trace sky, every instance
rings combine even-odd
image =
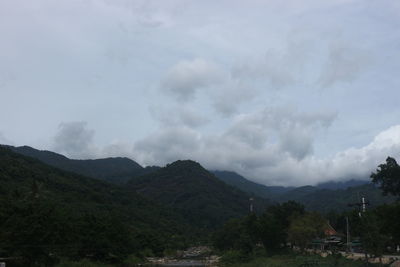
[[[192,159],[211,169],[235,171],[253,181],[268,185],[301,185],[352,179],[368,179],[371,172],[389,156],[400,158],[400,4],[397,0],[246,0],[165,0],[161,1],[145,0],[0,0],[0,143],[18,146],[25,145],[58,152],[72,158],[81,159],[123,156],[131,158],[144,166],[155,165],[161,166],[179,159]]]

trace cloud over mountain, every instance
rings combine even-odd
[[[54,150],[61,153],[64,153],[73,158],[80,158],[78,159],[88,158],[92,157],[95,153],[93,143],[94,131],[87,128],[87,122],[80,121],[78,122],[71,122],[61,123],[58,128],[58,131],[54,138]]]

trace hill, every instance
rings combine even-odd
[[[188,160],[174,162],[159,170],[150,174],[140,177],[133,178],[127,185],[137,192],[147,197],[165,205],[173,208],[181,214],[192,224],[202,228],[216,228],[231,218],[236,218],[245,215],[249,213],[249,195],[233,187],[226,184],[218,179],[212,174],[206,170],[198,163]],[[256,198],[254,204],[258,209],[262,210],[270,203],[260,198]]]
[[[261,209],[266,205],[264,200],[260,200],[260,198],[268,199],[274,202],[284,202],[290,200],[296,201],[305,205],[308,210],[313,210],[323,212],[334,210],[338,211],[348,209],[347,203],[357,201],[358,195],[367,197],[371,203],[378,205],[380,204],[393,202],[395,198],[382,195],[380,190],[366,181],[352,180],[341,182],[332,181],[319,184],[315,186],[287,187],[277,186],[267,186],[255,183],[234,172],[226,171],[211,171],[218,179],[235,188],[248,194],[247,199],[251,196],[257,196],[256,208]],[[35,158],[47,164],[64,170],[118,184],[124,184],[133,178],[153,174],[158,171],[161,167],[148,167],[144,168],[134,161],[130,159],[121,157],[90,160],[78,160],[70,159],[62,155],[49,151],[42,151],[26,146],[18,147],[6,146],[15,152]],[[248,200],[246,205],[248,208]]]
[[[0,147],[0,257],[16,257],[34,265],[34,261],[39,261],[38,266],[57,257],[66,257],[77,258],[90,256],[95,259],[118,259],[125,256],[129,253],[138,253],[144,249],[149,249],[156,253],[160,253],[169,246],[180,246],[184,240],[183,236],[191,231],[183,224],[180,216],[166,208],[144,198],[136,193],[112,184],[57,169],[44,164],[38,160],[15,153],[4,147]]]
[[[252,195],[258,196],[264,198],[271,199],[275,199],[279,195],[286,192],[291,190],[294,187],[272,186],[267,186],[256,183],[249,180],[240,175],[235,172],[229,171],[224,171],[214,170],[216,171],[211,171],[217,178],[226,183]]]
[[[392,203],[397,199],[394,197],[382,195],[382,191],[374,185],[370,183],[352,187],[348,187],[345,189],[320,189],[316,187],[309,186],[296,188],[280,196],[278,201],[284,202],[289,200],[293,200],[302,204],[309,210],[318,211],[324,213],[332,211],[342,211],[352,209],[348,204],[360,202],[360,197],[365,197],[370,204],[370,207],[378,206],[387,203]]]
[[[60,154],[54,152],[42,150],[38,150],[28,146],[12,147],[14,146],[7,146],[8,148],[17,153],[27,156],[35,158],[51,166],[64,170],[72,172],[89,177],[95,178],[118,184],[122,184],[124,183],[133,177],[143,175],[155,170],[159,167],[148,167],[144,168],[134,161],[128,158],[120,157],[98,159],[82,160],[70,159]]]
[[[332,210],[341,211],[349,209],[347,203],[354,203],[358,202],[360,197],[366,197],[372,206],[376,206],[387,203],[391,203],[395,201],[395,197],[383,196],[381,190],[370,183],[366,181],[352,180],[341,182],[335,182],[333,181],[312,186],[291,187],[267,186],[252,182],[234,172],[224,171],[214,171],[213,173],[221,180],[228,184],[254,195],[269,199],[273,201],[282,203],[291,200],[298,202],[304,205],[307,210],[318,211],[324,213],[328,212]]]
[[[349,179],[351,180],[343,181],[330,181],[322,183],[317,184],[316,187],[320,189],[334,189],[332,190],[339,189],[346,189],[350,187],[354,187],[363,185],[368,184],[371,182],[367,180],[363,180]]]

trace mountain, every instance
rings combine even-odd
[[[202,228],[216,228],[231,218],[236,218],[249,213],[249,195],[237,189],[222,182],[196,162],[188,160],[181,160],[170,164],[150,174],[134,178],[128,182],[128,186],[137,192],[147,197],[174,209],[185,217],[189,223]],[[253,204],[257,209],[262,210],[270,203],[265,200],[256,197]]]
[[[27,156],[35,158],[47,164],[60,169],[72,172],[89,177],[95,178],[118,184],[122,184],[124,183],[133,177],[143,175],[155,171],[159,167],[148,167],[144,168],[134,161],[128,158],[119,157],[89,160],[80,160],[70,159],[60,154],[49,151],[38,150],[28,146],[15,147],[11,146],[7,146],[8,148],[17,153]]]
[[[332,181],[319,184],[315,186],[288,187],[272,186],[266,186],[252,182],[234,172],[224,171],[212,171],[218,178],[226,183],[251,194],[269,199],[280,203],[292,200],[301,203],[309,210],[318,211],[324,213],[328,212],[332,210],[341,211],[349,209],[348,204],[359,202],[361,197],[366,197],[372,206],[377,206],[382,204],[395,202],[395,198],[390,196],[383,196],[381,190],[369,182],[362,180],[351,180],[340,182],[336,182]]]
[[[339,189],[347,189],[348,187],[352,187],[364,185],[370,183],[370,181],[366,180],[360,180],[350,179],[352,180],[342,181],[330,181],[322,183],[317,184],[316,187],[320,189],[334,189],[332,190]]]
[[[215,170],[211,171],[217,178],[226,183],[252,195],[258,196],[264,198],[271,199],[275,199],[279,195],[293,189],[293,187],[273,186],[267,186],[256,183],[249,180],[240,175],[235,172],[229,171],[223,171]]]
[[[192,232],[192,228],[183,223],[183,218],[167,207],[158,204],[122,187],[99,180],[82,176],[46,165],[38,160],[16,153],[4,147],[0,147],[0,257],[16,255],[28,261],[42,257],[47,258],[51,255],[78,258],[89,254],[98,259],[103,259],[112,254],[116,257],[122,254],[135,253],[143,249],[151,249],[154,253],[159,254],[167,247],[181,246],[187,236]]]
[[[255,206],[259,209],[265,206],[265,201],[258,198],[268,199],[274,202],[281,202],[292,200],[299,202],[305,205],[307,209],[323,212],[331,210],[339,210],[348,209],[347,202],[355,202],[359,194],[368,198],[372,203],[379,204],[393,202],[394,198],[382,195],[380,190],[366,181],[355,180],[351,180],[340,182],[331,181],[313,186],[289,187],[275,186],[267,186],[255,183],[234,172],[226,171],[211,171],[218,179],[228,185],[245,192],[249,195],[259,197],[255,200],[261,203]],[[134,161],[127,158],[111,158],[91,160],[78,160],[70,159],[62,155],[49,151],[42,151],[26,146],[18,147],[6,146],[10,149],[18,153],[35,158],[47,164],[64,170],[118,184],[124,184],[131,180],[135,177],[137,178],[141,176],[152,177],[152,175],[165,168],[156,167],[156,166],[144,168]],[[133,181],[140,181],[141,179],[133,179]],[[203,172],[198,170],[198,174]],[[245,199],[250,197],[246,195]],[[246,205],[248,208],[248,200]]]
[[[361,197],[365,197],[370,204],[370,207],[378,206],[387,203],[393,203],[396,199],[395,197],[383,195],[381,190],[371,183],[370,183],[357,186],[349,187],[345,189],[320,189],[310,186],[297,188],[280,196],[280,201],[284,201],[293,200],[303,204],[309,210],[320,211],[318,212],[326,213],[333,210],[338,211],[353,209],[347,205],[350,204],[359,203]]]

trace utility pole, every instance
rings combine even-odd
[[[367,199],[364,197],[362,197],[360,202],[356,203],[349,203],[348,205],[349,207],[358,206],[359,208],[359,212],[358,214],[360,218],[362,217],[362,213],[365,213],[366,211],[366,206],[369,205],[369,202],[365,200]]]
[[[253,213],[253,204],[254,198],[250,198],[249,200],[250,204],[250,213]]]
[[[346,229],[347,245],[347,252],[350,252],[348,253],[352,252],[351,243],[350,233],[349,226],[349,220],[347,215],[346,217]]]
[[[356,203],[350,203],[347,205],[351,207],[356,206],[358,206],[359,210],[359,212],[358,214],[361,219],[362,222],[363,220],[365,224],[365,220],[362,219],[362,214],[366,212],[366,206],[369,205],[369,202],[365,200],[367,199],[364,197],[362,197],[360,202]],[[365,256],[366,266],[368,266],[368,254],[364,247],[365,252],[364,250]],[[360,197],[359,198],[360,200]]]

